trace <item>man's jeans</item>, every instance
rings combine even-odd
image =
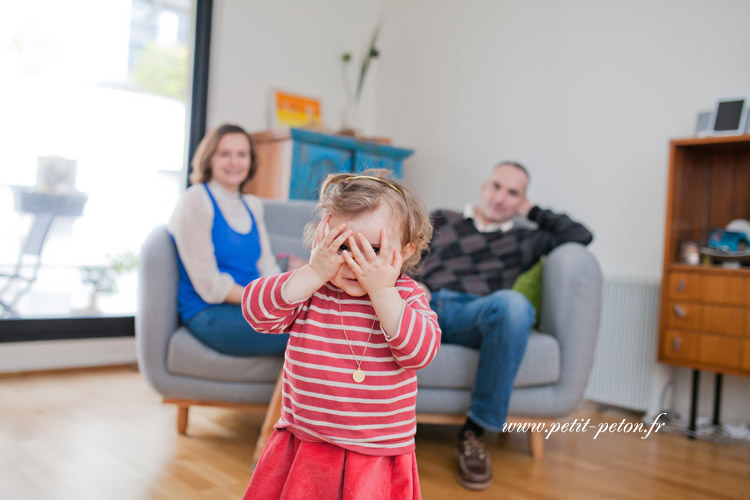
[[[509,401],[515,377],[526,349],[528,339],[535,317],[535,309],[522,294],[511,290],[500,290],[484,297],[443,289],[433,293],[430,306],[437,314],[444,344],[457,344],[479,350],[479,362],[468,417],[485,429],[497,432],[501,431],[507,415]]]
[[[188,321],[186,326],[199,341],[219,352],[230,355],[239,356],[254,356],[283,354],[290,334],[263,334],[255,331],[244,318],[239,305],[225,304],[211,306],[200,311]]]

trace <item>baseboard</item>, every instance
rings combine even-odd
[[[135,337],[116,337],[112,338],[84,339],[0,343],[0,373],[7,373],[72,368],[128,364],[136,362]]]

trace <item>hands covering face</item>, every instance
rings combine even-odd
[[[371,296],[382,290],[393,287],[401,272],[402,260],[400,249],[390,244],[386,227],[380,230],[380,246],[375,248],[361,232],[356,234],[343,223],[327,231],[330,216],[326,216],[317,227],[309,264],[322,281],[330,281],[335,277],[342,265],[346,264],[356,278],[360,286]]]
[[[350,251],[344,250],[342,254],[346,263],[354,273],[360,285],[371,297],[380,291],[393,287],[401,272],[402,260],[401,252],[397,249],[390,246],[386,227],[380,230],[380,247],[377,252],[363,234],[359,232],[356,236],[349,236],[348,240]]]
[[[352,233],[352,230],[346,228],[346,223],[341,223],[330,231],[326,231],[330,215],[326,215],[321,221],[316,230],[316,236],[312,247],[309,265],[315,271],[319,278],[325,282],[330,281],[344,262],[344,258],[339,251],[340,248]]]

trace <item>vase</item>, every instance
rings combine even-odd
[[[342,124],[339,134],[357,137],[362,134],[362,130],[360,118],[360,107],[358,101],[350,101],[345,105],[342,116]]]

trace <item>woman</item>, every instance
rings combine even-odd
[[[250,136],[240,126],[225,124],[209,132],[200,143],[193,159],[190,179],[193,184],[182,196],[169,223],[169,228],[178,249],[180,277],[178,293],[178,309],[182,321],[198,340],[217,351],[230,355],[245,356],[280,354],[284,352],[288,336],[271,336],[258,333],[248,325],[241,313],[240,304],[245,286],[256,278],[280,273],[271,248],[263,220],[263,207],[259,197],[241,193],[242,186],[251,179],[257,170]]]

